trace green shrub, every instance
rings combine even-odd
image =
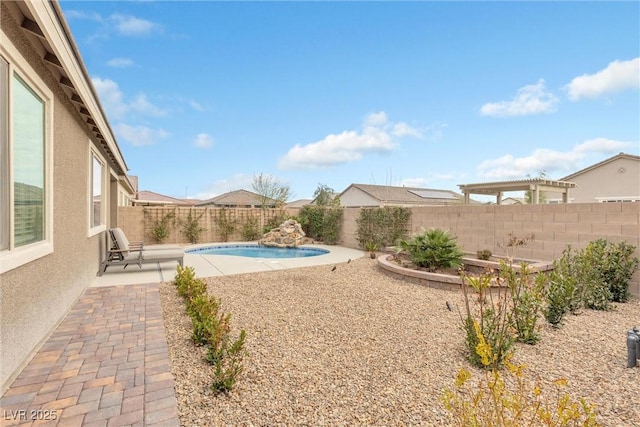
[[[249,216],[242,225],[241,230],[241,236],[244,241],[249,241],[258,240],[262,235],[260,232],[258,219],[253,216]]]
[[[598,425],[595,408],[584,399],[572,401],[568,394],[563,394],[560,390],[568,384],[564,378],[551,381],[555,389],[551,396],[544,393],[540,381],[531,381],[525,375],[524,366],[511,364],[510,357],[505,358],[506,372],[510,377],[505,380],[505,376],[497,369],[495,361],[496,356],[491,345],[485,339],[477,322],[470,325],[476,332],[478,342],[474,350],[482,364],[487,368],[479,382],[474,385],[469,370],[463,368],[458,371],[454,390],[446,389],[441,397],[445,408],[451,415],[451,425],[462,426],[484,426],[507,427],[531,425],[552,427],[571,426],[593,427]]]
[[[491,258],[492,254],[492,253],[490,250],[486,249],[482,250],[478,250],[477,253],[477,258],[481,260],[488,260]]]
[[[161,218],[154,221],[150,232],[151,236],[158,242],[162,242],[169,236],[170,232],[169,226],[175,223],[175,209],[168,213]],[[150,211],[146,209],[144,211],[146,216],[150,215]]]
[[[412,262],[418,266],[427,268],[430,271],[434,271],[440,268],[458,268],[462,263],[462,259],[463,253],[459,248],[455,239],[446,230],[439,229],[426,230],[419,234],[408,240],[399,239],[399,244],[400,248],[408,253]]]
[[[629,245],[625,242],[615,244],[604,239],[599,239],[589,243],[585,250],[585,256],[590,265],[596,270],[593,273],[594,279],[604,284],[608,289],[610,296],[610,300],[614,302],[624,302],[628,301],[630,294],[628,289],[630,279],[637,267],[639,262],[638,258],[632,256],[635,251],[635,246]]]
[[[225,208],[223,208],[218,211],[216,217],[215,215],[214,221],[219,231],[222,238],[223,242],[227,242],[232,234],[235,230],[236,226],[236,219],[232,218],[230,212]]]
[[[580,274],[578,270],[579,263],[577,259],[578,255],[570,246],[564,250],[561,257],[553,262],[553,269],[549,274],[549,282],[546,292],[546,306],[544,310],[545,319],[553,326],[557,326],[561,324],[564,318],[567,313],[575,313],[582,307],[583,291],[584,287],[581,285]]]
[[[192,321],[192,339],[195,344],[208,346],[205,358],[209,363],[215,365],[214,380],[211,388],[217,392],[227,392],[231,391],[238,377],[243,370],[243,359],[246,354],[244,347],[246,336],[245,330],[241,330],[239,337],[234,341],[231,340],[230,314],[221,311],[221,301],[207,294],[205,282],[195,278],[195,270],[191,267],[178,266],[175,278],[175,282],[178,292],[185,300],[186,310]]]
[[[324,206],[306,205],[299,211],[298,219],[306,235],[314,240],[321,241],[326,244],[332,245],[338,243],[342,225],[343,209],[335,206]]]
[[[382,208],[367,208],[361,209],[359,217],[356,221],[357,225],[356,236],[361,248],[364,248],[366,243],[374,243],[381,247],[394,246],[399,239],[407,238],[410,224],[411,212],[410,208],[386,206]]]
[[[529,266],[521,262],[519,271],[514,268],[511,264],[501,261],[500,270],[500,277],[509,289],[512,307],[512,324],[515,329],[517,341],[529,344],[534,344],[540,340],[537,322],[543,309],[544,300],[547,278],[542,272],[535,275],[531,275]]]
[[[183,233],[191,243],[198,243],[200,236],[206,229],[199,225],[199,221],[205,213],[204,209],[198,216],[193,210],[190,210],[188,215],[186,219],[181,222],[181,228]]]
[[[210,355],[211,351],[207,355],[207,360],[215,365],[214,377],[214,381],[211,386],[211,389],[216,392],[221,392],[228,393],[233,389],[238,377],[244,371],[243,360],[246,355],[244,348],[246,333],[242,329],[239,336],[231,345],[225,346],[224,354],[216,354]]]
[[[463,320],[462,327],[465,332],[465,340],[468,353],[468,358],[472,365],[479,367],[485,367],[486,365],[476,350],[477,346],[483,342],[490,347],[492,356],[491,366],[496,368],[500,367],[513,351],[514,337],[512,330],[512,315],[509,305],[510,292],[505,286],[490,288],[494,277],[492,271],[488,270],[480,275],[474,276],[462,274],[462,289],[465,301],[466,316]],[[478,295],[474,306],[469,294],[469,287]]]
[[[263,228],[263,234],[267,233],[276,228],[277,228],[288,219],[293,219],[289,216],[283,211],[277,211],[274,215],[267,219]],[[268,210],[264,213],[269,212]]]

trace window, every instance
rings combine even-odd
[[[22,58],[13,45],[7,43],[0,47],[0,232],[0,274],[53,252],[52,227],[52,167],[51,163],[52,131],[51,121],[53,104],[51,92]]]
[[[103,226],[105,223],[105,218],[104,209],[105,205],[103,197],[104,193],[104,165],[102,161],[95,152],[91,151],[91,178],[89,182],[91,183],[90,196],[90,219],[90,229],[94,229]]]

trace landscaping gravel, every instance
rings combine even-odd
[[[462,292],[439,290],[389,277],[377,268],[375,260],[363,258],[338,265],[334,272],[331,265],[206,279],[209,292],[222,300],[223,310],[232,314],[231,320],[234,336],[242,329],[247,331],[245,369],[230,395],[216,395],[209,390],[214,369],[204,362],[205,349],[194,346],[190,340],[191,323],[172,283],[162,283],[160,290],[181,423],[185,426],[306,425],[323,426],[370,425],[450,425],[450,419],[440,400],[444,389],[452,389],[458,369],[467,367],[477,379],[482,373],[470,368],[465,356],[464,334],[458,309],[463,310]],[[585,311],[577,316],[569,315],[561,328],[555,330],[540,319],[542,340],[534,346],[517,343],[514,362],[527,364],[525,374],[532,379],[541,379],[544,392],[552,392],[551,380],[561,378],[569,380],[565,391],[574,399],[582,397],[596,406],[599,422],[606,426],[640,426],[640,368],[627,368],[626,330],[640,323],[640,300],[634,299],[607,312]],[[446,309],[448,301],[454,310]]]

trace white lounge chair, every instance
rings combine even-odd
[[[115,265],[124,265],[124,269],[130,264],[136,264],[141,268],[143,263],[151,263],[176,260],[182,266],[183,264],[184,252],[178,245],[156,245],[152,247],[145,247],[143,242],[129,242],[121,228],[112,228],[108,232],[111,243],[107,252],[105,259],[102,263],[98,275],[101,276],[106,270],[108,266]]]

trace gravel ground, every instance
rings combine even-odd
[[[439,290],[391,278],[378,270],[374,260],[363,258],[339,265],[335,271],[326,266],[206,279],[209,292],[222,299],[224,311],[232,313],[232,327],[236,334],[242,327],[247,333],[245,370],[231,395],[215,395],[207,390],[213,377],[213,369],[203,361],[205,350],[193,346],[190,340],[191,325],[173,285],[165,282],[160,289],[181,421],[184,426],[225,425],[449,425],[448,415],[439,400],[444,388],[452,388],[458,369],[469,366],[464,355],[464,336],[457,311],[447,311],[446,302],[463,309],[462,292]],[[586,311],[578,316],[569,316],[561,329],[554,329],[545,324],[541,327],[542,341],[534,346],[517,344],[514,362],[527,364],[526,374],[546,382],[560,377],[569,380],[565,391],[574,398],[583,397],[597,406],[598,421],[607,426],[640,426],[640,368],[626,369],[626,330],[640,323],[640,300],[635,299],[609,312]]]

